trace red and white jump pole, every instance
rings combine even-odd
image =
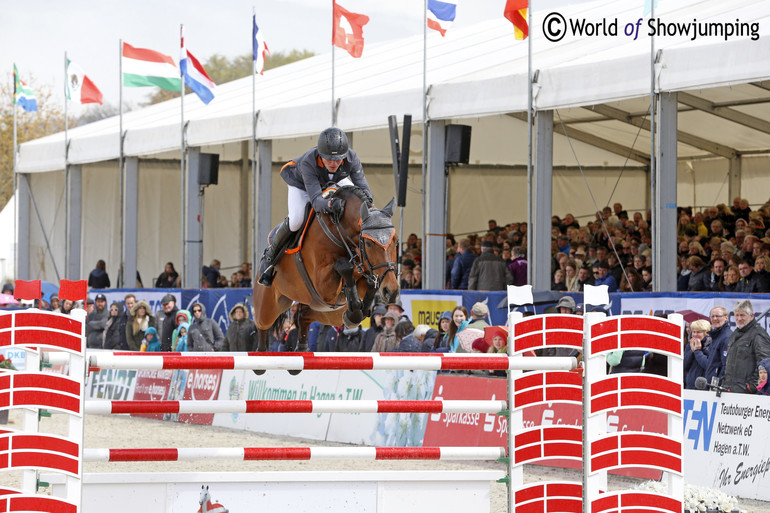
[[[83,449],[83,462],[138,462],[161,461],[210,460],[233,459],[247,461],[259,461],[276,460],[287,461],[333,459],[380,460],[496,460],[505,456],[506,449],[502,447],[272,447],[248,447],[244,448],[141,448],[119,449]]]
[[[220,401],[198,400],[174,401],[116,401],[90,400],[85,402],[85,414],[149,414],[168,413],[189,414],[212,413],[362,413],[475,413],[496,414],[504,412],[507,408],[507,402],[492,400],[434,400],[428,401],[406,400],[264,400],[224,400]]]

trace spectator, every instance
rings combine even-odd
[[[557,306],[557,313],[562,314],[574,314],[576,308],[576,304],[573,298],[569,296],[564,296],[559,299]]]
[[[171,351],[173,338],[173,332],[177,325],[175,318],[178,311],[176,307],[176,298],[171,294],[166,294],[161,300],[161,310],[156,313],[156,322],[159,329],[159,338],[161,345],[161,351],[166,352]]]
[[[339,333],[337,338],[336,351],[341,352],[357,352],[362,345],[365,333],[362,327],[360,325],[353,328],[344,327]]]
[[[131,350],[129,346],[128,341],[127,335],[128,331],[127,329],[129,321],[131,317],[131,309],[136,305],[136,299],[134,294],[130,293],[124,296],[124,304],[125,308],[121,314],[119,318],[119,327],[123,332],[123,339],[125,342],[125,346],[126,350]]]
[[[203,276],[208,288],[219,288],[223,287],[220,279],[221,277],[220,273],[221,263],[218,259],[213,259],[209,266],[204,266],[202,270]],[[188,333],[188,337],[192,335]],[[191,328],[192,331],[192,325]]]
[[[6,294],[13,295],[14,293],[14,288],[12,283],[4,283],[2,287],[2,294]]]
[[[160,352],[160,342],[157,336],[157,330],[153,327],[149,327],[146,331],[141,345],[140,350],[144,352]]]
[[[770,370],[770,359],[765,359],[760,361],[757,368],[758,375],[757,390],[756,394],[763,395],[770,395],[770,386],[767,386],[768,376],[768,370]]]
[[[554,274],[553,281],[551,286],[551,290],[557,291],[561,291],[565,292],[568,290],[565,279],[565,272],[561,269],[557,269]]]
[[[58,312],[60,311],[60,302],[59,298],[57,294],[51,294],[50,299],[51,311]]]
[[[579,283],[578,278],[577,265],[574,260],[569,260],[565,266],[565,279],[566,291],[579,292]]]
[[[87,315],[89,315],[95,310],[95,306],[93,298],[87,297],[85,308]],[[82,301],[77,301],[79,302],[76,302],[73,308],[84,308],[82,305]]]
[[[641,286],[643,291],[652,291],[652,281],[653,277],[652,272],[652,268],[648,266],[641,269],[641,273],[642,279]]]
[[[725,260],[720,257],[715,257],[710,264],[710,271],[707,283],[707,290],[716,292],[717,291],[722,291],[724,286],[724,277],[726,266]]]
[[[104,333],[109,317],[109,313],[106,309],[106,296],[100,293],[95,296],[95,307],[93,311],[87,315],[86,322],[86,339],[88,348],[103,348]]]
[[[126,342],[126,334],[125,327],[122,321],[123,319],[124,308],[122,302],[118,301],[114,301],[110,306],[109,311],[109,315],[103,335],[102,348],[110,350],[128,350],[128,346]]]
[[[728,352],[725,366],[724,379],[724,385],[729,391],[737,393],[749,393],[748,385],[756,383],[758,378],[757,366],[760,361],[770,357],[770,337],[754,318],[753,306],[747,299],[737,302],[734,308],[734,315],[737,328],[728,342]]]
[[[155,282],[155,288],[177,288],[180,286],[180,282],[179,275],[176,271],[172,262],[167,262],[165,265],[164,272],[159,275]]]
[[[249,319],[247,313],[247,306],[243,303],[238,303],[230,309],[229,316],[231,322],[227,329],[222,347],[222,351],[233,352],[242,352],[255,351],[257,346],[257,331],[254,322]]]
[[[711,309],[710,313],[710,317],[712,328],[709,334],[711,341],[710,352],[705,377],[710,384],[715,376],[720,382],[724,374],[726,360],[728,349],[728,343],[733,332],[730,327],[728,310],[722,306],[716,306]]]
[[[685,344],[683,360],[684,364],[684,388],[693,390],[696,389],[695,382],[698,377],[705,377],[707,370],[712,341],[708,334],[711,329],[711,325],[707,320],[699,319],[690,324],[691,335],[688,343]]]
[[[454,263],[451,273],[451,289],[467,290],[469,281],[470,274],[473,263],[477,257],[471,249],[471,240],[467,238],[461,240],[458,244],[457,253],[454,259]]]
[[[449,352],[465,352],[461,347],[459,339],[456,334],[463,330],[469,323],[469,315],[467,309],[462,306],[456,306],[452,312],[452,322],[447,333],[447,339],[449,342]]]
[[[172,333],[171,350],[173,351],[177,351],[176,347],[177,347],[178,342],[177,338],[179,335],[178,327],[182,325],[180,324],[187,323],[188,325],[187,331],[189,334],[189,325],[192,319],[192,315],[189,311],[184,309],[179,309],[174,317],[175,327]]]
[[[130,311],[130,315],[126,327],[126,339],[130,351],[139,351],[147,329],[151,327],[156,328],[156,318],[152,316],[149,304],[145,300],[140,300],[134,304]]]
[[[415,265],[412,271],[412,289],[422,289],[422,270],[421,265]]]
[[[372,352],[382,353],[383,352],[391,352],[396,349],[398,343],[396,339],[395,328],[398,321],[398,315],[392,311],[388,311],[383,317],[383,328],[382,332],[378,334],[372,348]]]
[[[730,266],[725,272],[725,276],[723,288],[725,292],[736,292],[738,281],[740,277],[738,268],[735,266]]]
[[[482,252],[473,262],[471,268],[468,281],[468,290],[505,290],[507,284],[512,284],[513,280],[511,274],[502,258],[494,254],[492,242],[487,241],[481,242]]]
[[[64,315],[71,315],[71,312],[74,307],[74,302],[70,300],[66,299],[65,299],[61,301],[60,312],[58,312]]]
[[[365,333],[358,351],[363,352],[371,352],[376,338],[383,330],[383,325],[382,321],[383,317],[387,311],[385,305],[379,304],[374,307],[372,312],[370,326]]]
[[[95,269],[91,271],[88,280],[88,287],[92,289],[101,289],[110,288],[110,279],[106,272],[106,263],[101,259],[97,261]]]
[[[703,291],[708,291],[710,287],[709,280],[710,278],[709,271],[701,257],[694,255],[687,258],[686,263],[687,267],[691,271],[687,290],[692,292]]]
[[[437,352],[447,352],[451,343],[448,338],[448,332],[452,323],[452,312],[448,311],[444,311],[440,317],[438,324],[438,331],[433,350]]]
[[[513,260],[508,264],[508,268],[512,276],[513,281],[512,284],[516,286],[522,286],[527,284],[527,268],[528,264],[526,258],[527,253],[526,248],[519,246],[512,247]]]
[[[617,292],[618,288],[617,284],[612,276],[608,274],[609,272],[609,264],[606,260],[599,262],[597,267],[598,274],[598,278],[595,279],[595,286],[608,285],[608,292]]]
[[[413,333],[415,328],[411,322],[407,319],[401,319],[396,325],[395,329],[396,343],[396,347],[392,350],[395,352],[404,352],[401,348],[402,342]],[[419,350],[419,343],[416,349]]]
[[[585,285],[594,285],[595,281],[594,280],[593,271],[590,267],[584,266],[578,269],[577,290],[569,290],[575,292],[582,292]],[[598,270],[594,272],[598,276]]]
[[[470,321],[466,327],[482,330],[490,325],[485,321],[488,318],[489,312],[487,305],[482,302],[477,302],[472,307],[470,314]]]
[[[398,318],[397,322],[404,319],[409,320],[408,316],[405,315],[401,300],[400,298],[393,302],[386,305],[388,312],[392,312],[396,314]]]
[[[484,337],[489,345],[494,348],[495,352],[500,354],[507,353],[508,330],[503,326],[492,326],[486,328]]]
[[[200,303],[194,303],[191,309],[193,319],[188,332],[188,347],[193,351],[209,352],[221,350],[224,339],[224,336],[218,324],[206,316],[205,307]]]
[[[398,348],[398,352],[411,353],[417,353],[422,352],[422,343],[425,336],[431,328],[428,325],[420,324],[409,334],[400,341]]]
[[[620,292],[639,292],[643,290],[643,278],[632,266],[625,269],[625,275],[622,276],[620,288],[619,287]]]
[[[761,276],[754,272],[751,264],[746,260],[745,260],[739,264],[738,269],[740,276],[734,292],[747,293],[751,293],[766,292],[764,285],[761,281]]]
[[[438,331],[435,329],[430,327],[425,334],[421,339],[420,352],[425,353],[432,352],[436,344],[438,336]]]
[[[252,288],[251,268],[251,264],[247,262],[242,262],[240,270],[242,277],[241,281],[239,285],[240,288]]]
[[[174,351],[179,352],[183,352],[188,351],[188,339],[189,323],[183,322],[175,329],[176,341]]]

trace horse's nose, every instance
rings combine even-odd
[[[392,299],[392,293],[390,289],[386,286],[384,286],[382,292],[383,292],[383,296],[389,303]]]

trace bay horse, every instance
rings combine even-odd
[[[399,282],[396,269],[396,258],[398,241],[392,221],[394,201],[390,201],[383,209],[369,208],[364,190],[353,186],[344,186],[337,189],[332,197],[345,199],[345,210],[339,218],[328,214],[309,213],[316,218],[305,223],[298,248],[287,250],[279,261],[275,278],[271,286],[267,287],[255,281],[253,298],[255,323],[259,333],[257,352],[267,351],[269,331],[295,301],[299,304],[295,321],[298,331],[297,353],[307,351],[308,326],[315,320],[327,325],[355,327],[370,314],[375,293],[378,291],[385,302],[395,302],[399,293]]]

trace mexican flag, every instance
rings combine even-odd
[[[174,61],[171,57],[152,50],[133,47],[127,43],[123,43],[122,55],[123,59],[123,86],[131,87],[156,86],[169,91],[181,91],[181,74]]]
[[[67,58],[67,88],[66,86],[67,99],[81,104],[94,103],[103,104],[103,96],[101,92],[89,78],[85,73],[82,68]]]

